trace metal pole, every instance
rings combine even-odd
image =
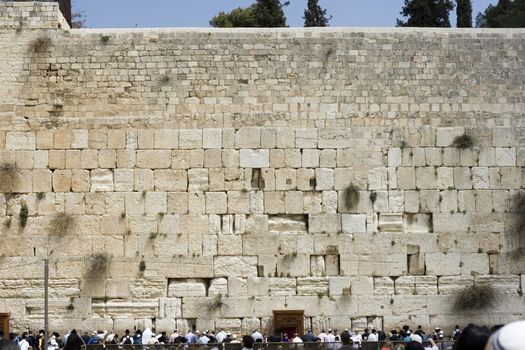
[[[39,349],[41,350],[45,350],[47,348],[48,334],[49,336],[48,329],[48,291],[49,269],[49,259],[45,257],[44,262],[44,342],[42,345],[43,349]]]

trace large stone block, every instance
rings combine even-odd
[[[243,256],[239,257],[221,256],[215,256],[214,259],[214,275],[218,277],[238,276],[247,277],[257,277],[257,256]]]
[[[459,275],[461,271],[460,264],[461,254],[457,253],[449,253],[445,254],[441,253],[425,253],[425,259],[426,271],[427,275],[436,275],[440,276],[447,275]]]
[[[240,149],[240,166],[244,168],[265,168],[269,167],[270,162],[269,151],[268,149]]]

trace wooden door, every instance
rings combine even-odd
[[[281,311],[273,311],[274,315],[274,330],[276,330],[285,333],[291,333],[291,337],[293,338],[293,333],[297,332],[300,336],[304,335],[304,310],[285,310]]]
[[[0,328],[3,332],[6,337],[8,336],[9,332],[9,318],[10,314],[6,313],[0,313]]]

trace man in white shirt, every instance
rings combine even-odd
[[[326,336],[325,330],[322,330],[320,334],[318,335],[318,339],[319,338],[321,342],[325,342],[326,340],[327,334]]]
[[[27,350],[29,349],[30,345],[26,338],[27,338],[28,334],[27,332],[23,332],[22,337],[22,338],[19,342],[19,346],[21,350]]]
[[[376,329],[372,329],[372,331],[370,335],[369,333],[368,341],[371,342],[377,342],[378,340],[378,335]]]
[[[251,336],[254,342],[257,342],[258,339],[261,343],[263,339],[263,338],[262,334],[256,330],[253,331]]]

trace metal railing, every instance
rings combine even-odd
[[[226,343],[192,344],[188,343],[168,344],[142,345],[129,345],[107,344],[85,345],[82,350],[242,350],[242,343]],[[253,350],[339,350],[343,344],[339,342],[335,343],[307,342],[302,343],[254,343]],[[353,348],[357,350],[380,350],[385,342],[374,342],[362,341],[360,344],[354,343]],[[434,341],[440,350],[452,350],[455,341]],[[393,345],[392,350],[404,350],[405,341],[391,341],[390,343]]]

